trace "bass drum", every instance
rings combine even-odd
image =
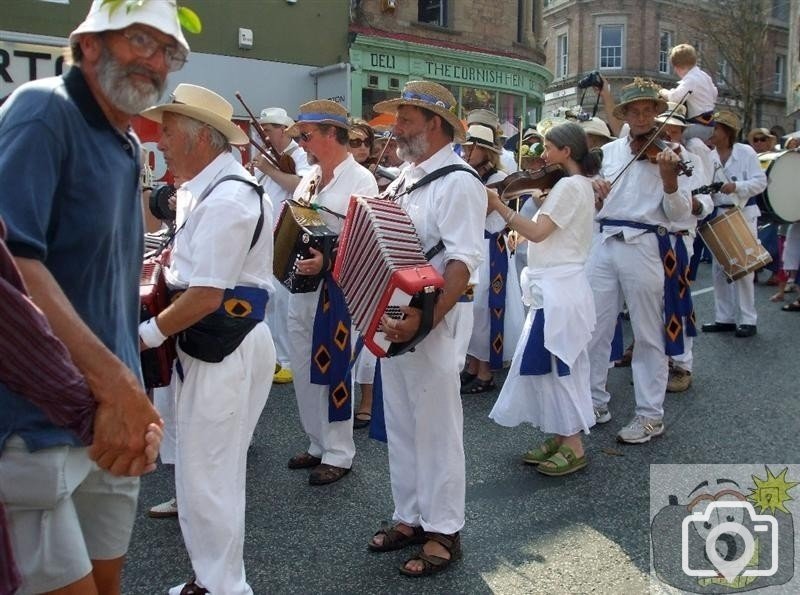
[[[761,166],[766,172],[768,184],[764,199],[765,214],[781,222],[792,223],[800,220],[800,153],[796,150],[786,150],[786,151],[762,153],[758,156]]]

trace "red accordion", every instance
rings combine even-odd
[[[394,202],[384,199],[352,196],[340,238],[333,277],[342,289],[354,326],[360,331],[366,347],[378,357],[390,357],[411,350],[431,329],[436,298],[444,284],[444,279],[425,257],[413,223],[407,213]],[[393,343],[388,340],[381,325],[381,319],[384,314],[397,320],[403,317],[400,306],[413,306],[422,310],[422,323],[416,337],[405,343]]]
[[[140,277],[140,322],[156,316],[168,306],[170,302],[164,275],[164,268],[163,259],[168,253],[164,252],[157,256],[145,258]],[[176,355],[175,341],[173,337],[170,337],[159,347],[142,351],[140,355],[145,388],[150,389],[170,385],[173,365]]]

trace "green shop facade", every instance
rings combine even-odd
[[[371,108],[381,100],[398,97],[407,80],[425,79],[443,84],[452,92],[459,104],[459,117],[464,119],[469,111],[479,108],[491,109],[498,114],[503,128],[510,137],[518,130],[520,117],[524,116],[526,123],[538,121],[544,100],[544,90],[552,79],[552,75],[544,66],[520,59],[484,53],[447,48],[394,39],[358,34],[350,48],[350,61],[353,68],[351,75],[351,114],[371,121],[376,115]]]

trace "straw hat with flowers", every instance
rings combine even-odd
[[[456,101],[452,94],[446,88],[439,84],[427,81],[408,81],[404,87],[399,98],[392,99],[380,102],[373,107],[375,113],[395,113],[400,106],[415,106],[429,111],[441,117],[454,128],[455,142],[463,142],[465,137],[463,125],[456,115],[457,107]]]

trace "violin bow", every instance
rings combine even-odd
[[[394,138],[393,130],[391,130],[387,138],[383,148],[376,160],[374,164],[370,166],[370,171],[374,176],[381,161],[390,143]]]
[[[650,137],[644,144],[642,148],[638,152],[617,175],[610,184],[611,188],[615,184],[631,165],[643,155],[647,149],[663,130],[667,123],[668,119],[672,117],[679,107],[685,103],[692,91],[688,90],[682,98],[668,114],[664,121],[660,123]]]

